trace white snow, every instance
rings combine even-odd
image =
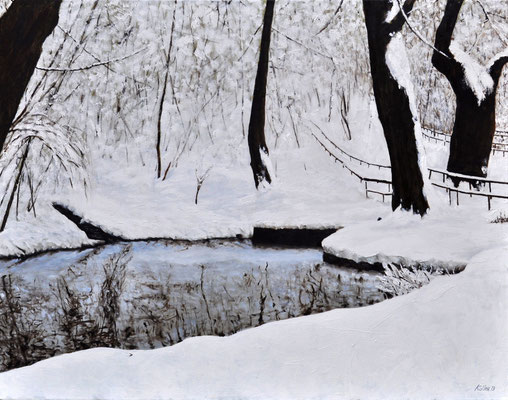
[[[385,18],[385,22],[388,23],[390,23],[395,17],[401,9],[400,8],[400,4],[398,0],[394,0],[392,1],[391,2],[391,7],[387,14]]]
[[[492,91],[494,83],[489,73],[490,67],[486,67],[481,65],[473,58],[462,50],[456,41],[452,41],[449,48],[455,59],[462,65],[466,82],[476,96],[478,101],[478,106],[485,99],[486,95]]]
[[[423,219],[409,212],[397,211],[380,220],[346,227],[325,239],[322,244],[324,251],[336,256],[361,261],[386,263],[391,262],[404,265],[442,266],[452,270],[461,269],[478,253],[484,249],[492,247],[498,244],[508,244],[508,229],[505,224],[494,224],[489,222],[493,219],[492,213],[482,213],[477,209],[445,208],[432,209]]]
[[[399,32],[393,36],[388,44],[385,57],[387,65],[393,77],[398,83],[400,87],[404,88],[409,99],[412,113],[415,118],[417,118],[416,98],[414,91],[409,62],[402,34]]]
[[[409,294],[360,309],[340,309],[320,314],[271,323],[227,337],[201,337],[189,339],[175,346],[149,351],[119,350],[99,348],[55,357],[30,366],[0,374],[0,397],[12,399],[36,398],[49,399],[115,398],[130,399],[162,398],[181,399],[201,398],[214,399],[420,399],[502,399],[508,396],[506,373],[508,369],[508,321],[505,316],[508,303],[507,247],[499,247],[500,241],[490,243],[490,249],[478,253],[469,260],[467,268],[458,275],[437,277],[428,285]],[[468,233],[454,229],[453,234],[465,237]],[[484,387],[495,388],[490,392],[478,391]]]
[[[102,174],[97,177],[87,196],[78,190],[62,192],[50,199],[70,206],[75,212],[91,222],[116,235],[131,239],[164,237],[195,240],[221,237],[250,236],[254,225],[324,227],[339,227],[357,220],[374,219],[385,213],[388,205],[366,198],[361,184],[345,170],[334,164],[317,144],[311,143],[304,149],[297,149],[286,152],[274,152],[274,158],[278,160],[273,178],[276,182],[269,190],[256,191],[250,167],[247,162],[230,164],[216,162],[200,189],[198,205],[193,204],[196,190],[195,159],[182,160],[178,168],[173,169],[165,182],[154,182],[151,170],[125,166],[116,169],[109,160],[101,163]],[[14,216],[4,232],[0,233],[0,255],[20,255],[46,249],[77,246],[92,243],[78,228],[55,210],[48,204],[40,204],[37,209],[37,219],[29,214],[20,214],[20,221],[16,222]],[[248,157],[247,148],[242,146],[240,150]]]
[[[274,172],[273,166],[268,153],[263,149],[259,149],[260,156],[262,163],[266,168],[269,175],[272,181],[272,185],[276,177],[275,170]],[[267,180],[263,178],[261,182],[259,184],[259,188],[264,190],[268,190],[270,185],[270,184]]]
[[[487,66],[487,70],[491,70],[490,69],[494,63],[495,62],[499,59],[503,57],[508,57],[508,47],[505,48],[505,49],[497,54],[493,57],[491,59],[488,63]]]

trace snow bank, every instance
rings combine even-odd
[[[508,307],[507,247],[499,247],[481,253],[472,258],[466,270],[458,275],[437,277],[427,286],[406,295],[360,309],[340,309],[321,314],[268,324],[227,337],[200,337],[186,340],[180,344],[162,349],[146,351],[119,350],[99,348],[60,356],[23,368],[0,374],[0,397],[5,398],[26,398],[79,399],[84,398],[121,399],[158,398],[185,399],[195,398],[220,399],[398,399],[402,398],[425,399],[506,398],[508,391],[506,372],[508,368],[508,321],[505,314]],[[486,387],[496,389],[487,393],[479,390]]]
[[[327,238],[322,243],[324,251],[334,256],[372,263],[377,262],[392,262],[405,265],[442,266],[451,270],[460,269],[466,265],[475,254],[498,243],[508,243],[508,229],[505,224],[495,224],[489,223],[490,214],[482,213],[472,209],[446,208],[433,210],[423,219],[408,212],[398,211],[381,220],[346,227]]]
[[[199,193],[198,205],[194,204],[196,190],[195,159],[183,160],[180,166],[171,171],[166,181],[153,181],[153,170],[134,167],[114,168],[107,161],[100,165],[100,169],[107,172],[98,176],[87,197],[80,191],[76,190],[54,196],[51,200],[67,205],[84,218],[112,234],[130,239],[149,238],[173,238],[194,240],[225,237],[250,237],[254,226],[308,227],[316,228],[340,226],[358,221],[373,219],[386,213],[387,205],[366,198],[361,184],[345,170],[332,162],[326,154],[317,144],[311,143],[307,148],[282,152],[274,151],[273,183],[268,190],[256,191],[252,176],[252,172],[248,163],[216,164],[204,182]],[[42,204],[37,209],[38,217],[21,213],[19,222],[12,219],[4,232],[0,233],[0,255],[20,255],[41,250],[61,247],[69,248],[91,243],[79,229],[48,204]]]

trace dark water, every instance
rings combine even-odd
[[[370,272],[360,272],[323,263],[321,250],[317,249],[256,248],[249,242],[214,241],[206,243],[181,244],[160,241],[110,245],[92,250],[48,254],[23,261],[15,260],[0,262],[1,287],[0,292],[0,368],[4,370],[21,366],[58,354],[98,346],[147,349],[174,344],[188,337],[199,335],[230,335],[240,330],[273,321],[340,308],[364,306],[382,301],[385,297],[378,287],[381,274]]]

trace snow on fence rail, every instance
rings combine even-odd
[[[499,185],[508,187],[508,182],[460,174],[428,167],[429,175],[429,179],[431,179],[433,173],[441,175],[443,184],[432,182],[432,185],[439,188],[445,189],[449,196],[449,203],[452,204],[452,193],[456,192],[456,204],[459,205],[459,194],[466,194],[470,197],[477,196],[487,198],[488,206],[489,211],[491,208],[491,201],[493,198],[504,199],[508,199],[508,195],[496,193],[492,193],[492,185]],[[455,178],[465,179],[469,186],[469,190],[462,189],[445,185],[446,179],[452,179]],[[485,185],[488,189],[487,193],[477,191],[473,191],[474,182],[479,182]]]
[[[489,193],[492,193],[492,184],[501,185],[508,185],[507,181],[494,180],[486,178],[473,176],[450,172],[449,171],[433,168],[428,168],[429,174],[429,180],[432,176],[432,173],[440,174],[443,179],[443,184],[446,178],[452,179],[453,178],[459,178],[468,182],[470,190],[472,190],[473,182],[480,182],[487,185],[489,189]]]
[[[445,189],[449,196],[449,203],[452,204],[452,193],[456,193],[456,204],[460,206],[459,198],[459,194],[466,194],[470,196],[487,197],[488,210],[490,210],[492,199],[508,199],[508,195],[492,193],[492,185],[508,185],[508,182],[454,173],[434,168],[427,168],[429,172],[429,179],[432,179],[432,173],[442,175],[443,184],[431,182],[433,186],[441,189]],[[343,160],[333,153],[326,145],[323,140],[319,139],[311,130],[311,134],[329,156],[338,162],[354,176],[358,178],[361,183],[365,183],[365,195],[369,199],[369,193],[381,195],[383,203],[386,196],[392,196],[391,187],[392,183],[390,180],[367,177],[360,174],[352,168]],[[314,124],[319,130],[323,136],[332,146],[343,154],[349,157],[350,161],[354,160],[358,162],[362,165],[373,166],[379,169],[390,169],[392,167],[373,163],[363,160],[348,153],[335,144],[316,124]],[[469,186],[469,190],[462,189],[445,185],[446,179],[451,179],[454,178],[460,178],[466,181]],[[388,185],[388,192],[379,191],[368,187],[369,182],[375,183],[379,183]],[[488,193],[473,191],[473,182],[480,182],[488,188]]]
[[[449,203],[451,206],[452,200],[452,193],[455,192],[456,194],[456,203],[459,207],[459,193],[469,195],[470,197],[477,196],[486,197],[488,201],[488,210],[491,210],[491,202],[493,198],[508,199],[508,196],[501,195],[489,193],[485,193],[468,190],[458,189],[460,188],[451,187],[432,182],[432,185],[439,188],[445,189],[449,196]]]

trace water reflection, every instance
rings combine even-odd
[[[240,330],[273,321],[340,308],[365,306],[383,300],[384,296],[377,287],[380,274],[360,272],[326,264],[321,261],[322,253],[318,249],[256,248],[249,242],[217,241],[197,244],[161,242],[118,244],[81,252],[54,253],[19,262],[12,261],[0,264],[0,272],[3,276],[0,300],[0,365],[3,370],[29,364],[56,354],[100,346],[145,349],[174,344],[188,337],[200,335],[230,335]]]

